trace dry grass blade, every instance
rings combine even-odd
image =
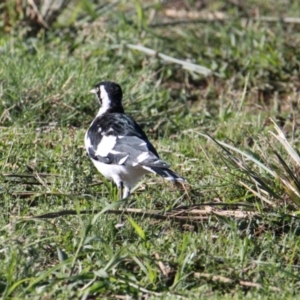
[[[252,156],[234,147],[223,142],[218,141],[214,139],[214,138],[207,134],[207,135],[201,134],[204,136],[211,139],[215,143],[225,152],[225,157],[224,155],[225,160],[230,162],[231,164],[245,175],[251,178],[257,189],[260,193],[255,193],[256,196],[262,193],[261,192],[266,193],[270,195],[275,198],[280,198],[280,195],[277,194],[270,185],[267,180],[264,179],[262,175],[252,170],[246,165],[244,161],[243,161],[237,157],[233,156],[228,149],[232,150],[244,156],[252,161],[257,165],[266,171],[273,176],[276,177],[276,173],[262,163]],[[268,200],[264,197],[260,197],[260,199],[268,204],[273,203],[270,205],[274,206],[275,204]],[[248,190],[252,192],[251,187],[249,190],[248,185],[244,185]]]
[[[205,76],[208,76],[212,74],[211,70],[203,66],[188,62],[184,60],[177,59],[162,53],[160,53],[152,49],[144,47],[144,46],[137,45],[127,44],[127,47],[131,49],[140,51],[152,56],[156,56],[168,62],[177,64],[181,65],[184,69],[195,72],[201,74]]]
[[[157,261],[159,267],[164,276],[168,276],[169,272],[170,271],[168,267],[166,267],[160,259],[159,254],[157,253],[155,253],[154,256]]]
[[[300,158],[297,152],[293,149],[291,145],[287,140],[283,132],[282,131],[274,121],[274,120],[271,119],[277,132],[277,136],[275,133],[271,132],[270,132],[284,147],[290,156],[295,162],[299,167],[300,165]]]
[[[43,25],[46,29],[49,29],[49,25],[47,23],[44,19],[37,6],[34,1],[35,0],[28,0],[28,2],[32,8],[34,12],[36,15],[36,17],[39,23]],[[46,3],[48,2],[50,1],[46,1]]]
[[[294,203],[298,206],[300,206],[300,182],[295,171],[290,167],[279,153],[278,151],[272,149],[274,156],[276,163],[272,170],[268,165],[264,158],[261,158],[264,162],[258,161],[255,157],[228,144],[216,140],[208,134],[200,134],[210,139],[214,142],[225,152],[227,161],[229,160],[238,170],[252,178],[257,187],[258,191],[266,191],[269,195],[281,200],[281,195],[275,192],[275,187],[266,180],[263,175],[250,169],[243,161],[231,154],[230,149],[251,161],[257,166],[265,171],[280,182],[283,189]],[[289,156],[295,163],[295,167],[298,168],[300,164],[300,158],[298,154],[287,140],[284,134],[277,124],[273,121],[277,134],[271,132],[272,135],[283,145]],[[261,195],[261,193],[256,192],[246,184],[239,181],[244,186],[256,196],[257,196],[263,201],[273,206],[272,202]]]
[[[215,139],[207,133],[205,134],[199,132],[198,134],[213,141],[215,143],[230,157],[231,161],[232,161],[238,164],[240,162],[239,161],[236,157],[232,155],[230,151],[227,150],[227,148],[247,158],[252,161],[260,167],[269,173],[274,176],[275,174],[272,170],[265,165],[263,164],[252,156],[247,153],[242,151],[235,147],[223,142],[219,141]]]
[[[237,148],[223,142],[219,141],[216,140],[209,135],[207,134],[202,134],[202,135],[211,139],[212,140],[219,146],[224,150],[226,150],[227,155],[228,154],[236,160],[236,158],[228,151],[225,149],[227,148],[237,153],[242,155],[242,156],[247,158],[260,167],[273,176],[275,176],[275,172],[273,171],[264,164],[262,163],[251,155],[238,149]]]
[[[28,178],[36,178],[36,174],[13,174],[3,173],[5,174],[1,174],[5,177],[11,177]],[[39,173],[37,174],[41,177],[59,177],[59,175],[52,174],[48,173]]]
[[[204,23],[221,22],[225,23],[226,22],[232,22],[236,20],[238,19],[236,18],[234,18],[219,14],[212,14],[207,17],[201,16],[194,18],[183,18],[175,20],[154,23],[149,25],[151,27],[175,26],[178,25],[196,23]],[[300,18],[294,17],[287,17],[281,18],[265,16],[259,16],[261,17],[245,18],[238,18],[239,21],[244,24],[246,24],[250,22],[260,22],[277,23],[296,24],[300,24]]]
[[[300,183],[298,179],[294,174],[294,173],[287,164],[281,156],[275,151],[274,153],[278,159],[278,160],[282,167],[285,171],[287,175],[286,176],[283,172],[279,171],[276,173],[278,179],[282,184],[287,194],[289,195],[293,202],[300,206]]]
[[[263,286],[261,284],[253,282],[241,280],[237,280],[237,281],[223,276],[210,274],[204,273],[197,273],[199,272],[193,274],[197,278],[208,278],[212,280],[213,281],[218,281],[224,283],[229,283],[227,284],[238,282],[238,284],[242,285],[243,286],[257,288],[263,288]],[[279,288],[272,286],[268,288],[273,291],[276,291],[280,292],[281,290]]]
[[[28,27],[36,32],[37,32],[41,29],[50,29],[52,25],[62,13],[66,7],[70,4],[71,0],[47,0],[43,1],[29,0],[22,1],[3,1],[5,2],[2,16],[7,30],[10,31],[13,27]],[[22,21],[22,26],[20,26],[19,20]],[[14,13],[10,14],[13,9]]]
[[[287,175],[286,177],[290,183],[294,186],[295,191],[298,195],[300,198],[299,190],[300,192],[300,183],[298,179],[295,175],[294,173],[281,156],[275,150],[274,153],[278,159],[284,170],[286,171]],[[286,182],[284,181],[283,181],[284,183]]]
[[[269,200],[265,197],[262,194],[260,190],[256,191],[253,189],[248,185],[242,181],[239,181],[240,184],[246,188],[253,194],[259,198],[261,199],[268,204],[273,207],[276,207],[276,204]]]

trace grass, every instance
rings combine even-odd
[[[295,177],[288,187],[298,183],[298,166],[270,132],[276,132],[270,118],[276,122],[294,149],[299,147],[298,117],[300,48],[299,24],[293,23],[258,21],[257,16],[279,17],[298,17],[299,3],[293,0],[288,7],[284,1],[249,1],[245,4],[222,0],[203,2],[203,8],[197,10],[202,21],[164,25],[183,17],[176,15],[180,10],[195,11],[196,1],[180,1],[164,5],[134,1],[106,2],[101,8],[89,1],[73,1],[48,31],[42,30],[33,35],[24,27],[10,25],[10,31],[0,37],[0,107],[0,212],[0,293],[4,299],[69,299],[136,298],[169,299],[185,298],[196,299],[270,299],[299,297],[299,208],[292,194],[281,183]],[[98,173],[85,154],[83,137],[98,108],[96,101],[88,92],[95,83],[104,79],[116,80],[123,87],[125,108],[143,127],[163,159],[171,163],[174,169],[188,180],[189,185],[180,188],[153,176],[146,177],[129,200],[119,202],[116,189]],[[164,56],[152,56],[128,45],[144,46],[182,62],[167,62]],[[208,68],[212,73],[206,77],[201,72],[184,69],[187,62]],[[206,17],[217,12],[228,19],[213,21]],[[276,173],[277,178],[258,165],[257,161]],[[290,169],[284,167],[274,150]],[[175,20],[165,15],[175,13]]]

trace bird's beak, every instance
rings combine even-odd
[[[92,89],[91,91],[90,89],[90,93],[96,94],[96,89]]]

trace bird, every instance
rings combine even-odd
[[[144,175],[148,173],[152,173],[157,174],[170,181],[177,182],[185,182],[185,179],[170,169],[170,165],[160,158],[155,148],[148,139],[145,133],[135,120],[125,113],[122,102],[123,98],[123,93],[120,85],[112,81],[101,81],[95,85],[90,92],[94,94],[99,102],[100,108],[95,118],[92,122],[85,135],[84,141],[86,150],[89,157],[97,169],[102,175],[116,184],[120,191],[120,199],[124,199],[130,196],[131,190]]]

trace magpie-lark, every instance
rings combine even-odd
[[[149,141],[146,135],[139,125],[130,117],[124,111],[122,104],[122,88],[116,83],[108,81],[104,81],[97,84],[91,92],[95,94],[101,106],[96,117],[90,126],[85,136],[85,146],[88,154],[94,164],[100,173],[108,179],[114,181],[117,187],[121,189],[120,194],[121,199],[129,197],[131,188],[135,186],[142,176],[150,172],[157,174],[171,181],[184,181],[186,180],[168,168],[171,166],[159,158],[157,151]]]

